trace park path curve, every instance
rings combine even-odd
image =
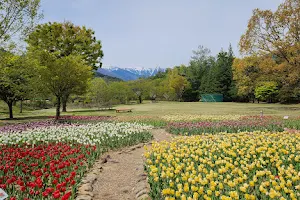
[[[145,151],[143,147],[145,144],[140,144],[135,146],[126,148],[116,152],[114,151],[106,153],[102,156],[102,172],[98,174],[97,178],[92,186],[93,190],[93,200],[126,200],[143,199],[147,199],[147,194],[149,190],[145,172],[144,171],[144,162],[143,155]],[[170,141],[172,138],[171,134],[167,133],[164,129],[153,129],[152,132],[154,137],[154,141]],[[147,146],[151,147],[151,142]]]

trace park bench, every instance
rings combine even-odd
[[[117,113],[122,112],[132,112],[132,109],[130,108],[124,108],[120,109],[116,109],[116,111]]]

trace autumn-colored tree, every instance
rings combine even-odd
[[[283,102],[296,96],[297,97],[300,86],[300,76],[299,78],[300,69],[300,0],[285,0],[278,8],[276,11],[255,9],[253,15],[249,21],[247,31],[241,36],[240,43],[240,49],[241,53],[250,54],[255,54],[259,56],[268,56],[273,58],[277,63],[279,65],[278,70],[280,69],[282,86],[280,90],[280,97]]]

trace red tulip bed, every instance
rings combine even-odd
[[[45,199],[43,200],[54,199],[62,199],[60,200],[74,199],[77,187],[88,168],[92,166],[95,161],[103,152],[109,148],[116,148],[150,140],[152,136],[148,130],[152,127],[137,124],[123,123],[99,123],[95,124],[41,127],[22,131],[16,131],[0,132],[0,187],[9,195],[8,199],[12,200]]]

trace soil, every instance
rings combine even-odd
[[[96,181],[93,185],[93,199],[98,200],[132,200],[137,199],[137,197],[142,195],[137,195],[137,190],[141,182],[145,182],[141,184],[147,185],[147,182],[144,171],[144,163],[143,154],[145,151],[143,147],[145,145],[141,144],[133,147],[130,147],[117,152],[108,152],[102,156],[102,164],[103,170],[98,176]],[[152,132],[154,137],[154,141],[170,141],[172,137],[169,133],[162,129],[153,129]],[[147,146],[151,146],[150,142]]]

